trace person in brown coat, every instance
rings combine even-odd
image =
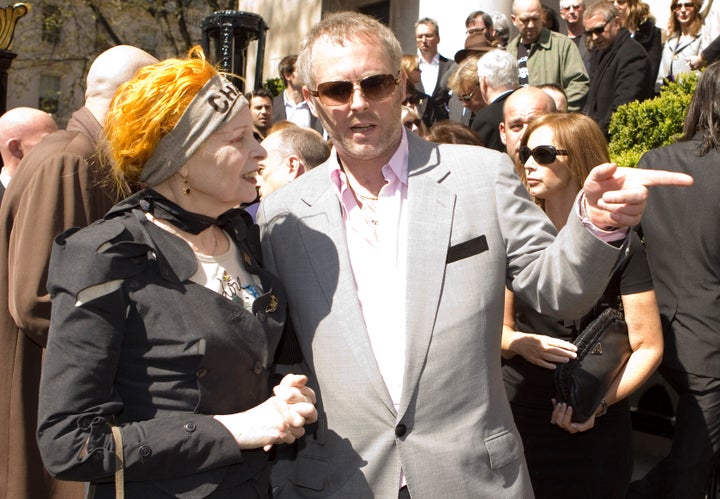
[[[42,464],[35,438],[41,365],[50,320],[50,300],[46,285],[48,264],[53,240],[58,234],[73,226],[86,226],[98,219],[117,201],[97,156],[97,140],[101,133],[110,101],[119,85],[132,77],[138,68],[156,62],[153,56],[137,48],[129,46],[116,46],[99,55],[89,69],[86,84],[85,105],[73,114],[66,129],[50,134],[22,160],[22,164],[5,194],[0,211],[0,499],[78,498],[84,495],[84,484],[57,481],[50,478]]]

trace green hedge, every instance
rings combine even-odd
[[[677,82],[669,83],[662,88],[659,96],[642,102],[633,102],[620,106],[612,116],[609,130],[611,138],[609,148],[611,160],[621,166],[635,167],[642,155],[649,150],[673,143],[676,137],[682,132],[684,119],[698,79],[697,73],[689,73],[678,78]]]

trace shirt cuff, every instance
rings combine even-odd
[[[598,239],[606,243],[611,243],[624,240],[627,236],[629,232],[629,228],[614,228],[610,230],[602,229],[594,225],[587,215],[585,208],[585,196],[582,190],[576,198],[575,210],[577,215],[586,229],[594,236]]]

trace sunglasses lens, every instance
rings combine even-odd
[[[518,151],[519,157],[521,164],[525,164],[529,158],[531,154],[530,149],[526,146],[520,146],[520,147]]]
[[[353,91],[353,86],[352,82],[346,81],[337,81],[335,82],[328,82],[318,85],[317,92],[322,103],[326,105],[341,105],[346,103],[351,99]]]
[[[395,78],[391,75],[388,74],[384,75],[378,75],[369,77],[364,79],[359,83],[365,98],[371,101],[377,101],[382,100],[390,96],[394,92],[395,86]]]
[[[538,146],[531,152],[534,158],[538,164],[545,165],[550,164],[555,161],[556,157],[555,150],[549,146]]]

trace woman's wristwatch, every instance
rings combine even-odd
[[[600,409],[594,414],[595,418],[601,417],[602,416],[606,414],[608,410],[608,405],[604,398],[602,399],[600,403]]]

